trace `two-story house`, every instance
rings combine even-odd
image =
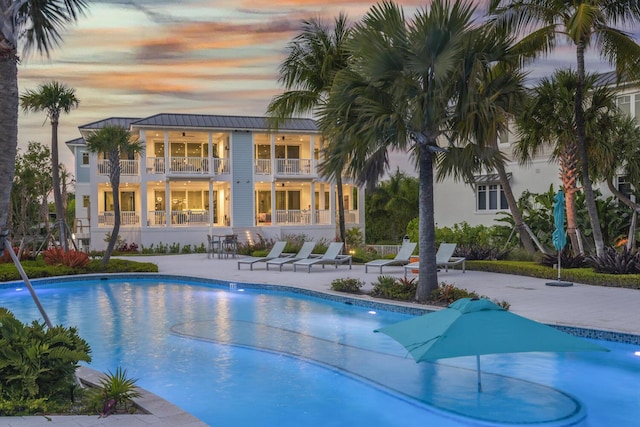
[[[128,242],[146,246],[178,243],[195,247],[207,241],[207,234],[238,234],[240,241],[254,241],[259,235],[268,239],[279,239],[286,235],[303,234],[309,238],[334,240],[336,233],[337,213],[336,186],[321,176],[317,170],[323,154],[323,140],[313,119],[292,119],[274,131],[270,131],[265,117],[178,114],[160,114],[144,118],[110,118],[80,126],[81,138],[66,142],[76,157],[76,215],[75,234],[78,241],[94,250],[104,249],[114,221],[113,198],[108,175],[108,160],[102,155],[88,152],[84,138],[107,124],[125,126],[145,147],[141,153],[120,160],[121,172],[120,194],[121,216],[120,236]],[[364,191],[347,181],[343,188],[347,228],[358,227],[364,232]]]

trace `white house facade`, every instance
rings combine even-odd
[[[145,148],[141,153],[120,160],[121,172],[120,192],[121,224],[119,235],[129,243],[146,246],[175,244],[199,246],[207,241],[207,235],[237,234],[240,241],[252,242],[260,236],[266,239],[278,239],[291,234],[305,234],[308,238],[333,240],[336,235],[337,211],[336,186],[319,175],[318,166],[322,159],[323,141],[314,121],[309,119],[293,119],[271,132],[265,117],[176,114],[159,114],[144,118],[111,118],[80,126],[81,138],[66,142],[75,155],[76,195],[76,223],[74,229],[76,239],[83,247],[98,250],[106,248],[106,235],[111,232],[114,220],[113,199],[108,173],[108,160],[101,154],[89,153],[84,138],[106,125],[119,125],[129,129]],[[343,190],[347,228],[360,227],[364,235],[364,190],[346,181]]]
[[[437,227],[449,227],[464,222],[474,226],[479,225],[491,226],[499,224],[494,220],[499,217],[498,212],[510,212],[497,175],[494,171],[485,171],[484,174],[476,176],[473,182],[465,182],[449,179],[435,184],[434,193],[435,218]],[[552,184],[557,191],[562,184],[559,165],[547,155],[541,155],[526,165],[519,165],[513,158],[512,153],[517,136],[512,129],[499,140],[499,147],[508,160],[505,168],[508,174],[513,193],[517,200],[527,190],[533,193],[543,193],[548,191]],[[632,116],[640,125],[640,86],[636,84],[615,86],[618,108]],[[620,175],[617,180],[618,188],[625,194],[630,190],[624,176]],[[604,196],[611,196],[605,183],[594,183],[594,188],[598,188]],[[604,75],[603,78],[611,78],[613,75]]]

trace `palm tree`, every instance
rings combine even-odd
[[[39,53],[48,55],[51,49],[62,42],[62,32],[68,24],[76,21],[79,15],[83,13],[87,4],[85,0],[44,0],[40,1],[2,0],[0,4],[0,150],[3,154],[0,158],[0,235],[6,236],[9,232],[6,231],[10,194],[15,168],[14,164],[17,145],[17,131],[19,96],[17,80],[18,48],[19,43],[23,43],[25,55],[35,48]],[[4,240],[0,239],[0,248]]]
[[[604,256],[604,242],[597,212],[595,197],[589,172],[589,160],[587,148],[583,97],[585,80],[585,50],[590,46],[596,47],[600,55],[615,67],[618,80],[636,76],[640,73],[640,47],[627,32],[609,25],[620,24],[632,29],[640,20],[640,0],[577,0],[573,1],[519,0],[491,0],[489,10],[496,24],[526,34],[519,43],[528,50],[537,50],[546,54],[554,48],[560,38],[567,39],[576,49],[577,71],[577,81],[574,106],[578,154],[581,166],[581,178],[595,242],[597,257]]]
[[[66,233],[68,229],[65,218],[65,203],[62,196],[60,181],[60,168],[58,142],[58,129],[60,112],[68,113],[79,106],[79,101],[75,95],[75,89],[66,87],[65,85],[55,81],[39,85],[38,90],[27,90],[20,97],[20,103],[24,112],[36,112],[45,111],[48,118],[51,124],[51,141],[52,175],[54,202],[56,210],[56,225],[60,234],[60,241],[65,251],[68,251],[68,237]]]
[[[577,129],[574,104],[578,81],[576,72],[571,70],[557,70],[552,77],[543,79],[532,91],[528,104],[517,117],[517,124],[519,131],[519,138],[514,150],[521,163],[528,162],[546,147],[552,148],[551,159],[559,162],[561,179],[563,184],[567,217],[567,233],[570,238],[573,250],[582,253],[582,243],[578,232],[575,194],[578,190],[577,181],[580,176],[577,154]],[[612,92],[606,87],[598,84],[597,75],[587,74],[583,85],[585,105],[584,113],[587,132],[588,149],[592,151],[596,149],[600,139],[599,131],[594,131],[610,123],[610,116],[616,111]],[[602,159],[602,154],[597,156],[599,163]]]
[[[420,193],[419,198],[419,251],[420,257],[419,282],[416,299],[421,302],[427,301],[431,292],[438,287],[435,259],[435,229],[433,200],[434,154],[441,150],[437,141],[450,130],[455,115],[452,107],[458,100],[454,76],[459,73],[464,61],[464,51],[473,32],[471,23],[474,8],[467,2],[449,3],[443,0],[434,0],[427,9],[419,10],[411,20],[406,22],[403,9],[390,1],[374,5],[354,29],[349,44],[351,59],[349,67],[337,74],[326,108],[322,111],[320,121],[326,125],[331,125],[334,133],[343,136],[334,153],[347,157],[346,168],[350,175],[359,175],[359,181],[372,185],[384,173],[389,149],[410,150],[419,170]]]
[[[437,179],[441,180],[449,176],[474,184],[475,180],[474,174],[489,171],[497,171],[498,178],[521,242],[526,251],[531,253],[535,251],[534,240],[543,253],[543,248],[524,221],[511,187],[510,181],[505,167],[506,157],[500,150],[498,144],[499,136],[507,133],[509,121],[515,112],[523,105],[525,97],[524,76],[518,65],[520,58],[519,54],[513,50],[513,39],[505,32],[486,26],[472,41],[465,73],[469,77],[461,80],[462,84],[460,90],[470,101],[457,104],[462,108],[468,108],[468,111],[461,111],[459,116],[467,118],[460,122],[455,136],[456,144],[462,144],[462,147],[450,147],[449,152],[438,156],[438,169]],[[476,78],[471,84],[469,79]]]
[[[335,19],[332,30],[321,21],[316,19],[305,20],[302,24],[302,32],[294,38],[288,47],[289,54],[279,67],[279,81],[287,90],[283,93],[273,98],[267,109],[267,114],[272,118],[272,122],[276,127],[287,119],[297,115],[313,113],[326,102],[336,73],[347,65],[348,56],[345,50],[344,45],[349,35],[348,20],[345,14],[341,14]],[[345,228],[344,205],[342,178],[343,165],[338,165],[334,168],[321,168],[320,172],[327,177],[335,181],[337,189],[340,239],[344,242],[346,232]]]
[[[121,126],[108,125],[96,131],[86,138],[87,148],[89,152],[104,154],[109,162],[109,178],[112,190],[114,210],[114,226],[103,259],[103,265],[108,264],[111,255],[115,247],[118,237],[121,222],[120,211],[119,190],[121,169],[120,164],[121,155],[127,155],[140,152],[143,148],[139,141],[133,139],[130,131]]]

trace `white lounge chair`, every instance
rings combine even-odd
[[[266,262],[266,267],[268,271],[270,265],[278,265],[280,271],[282,271],[282,267],[286,264],[294,262],[300,260],[306,259],[310,257],[317,242],[309,241],[311,242],[304,242],[301,248],[298,253],[291,257],[280,257],[270,260]]]
[[[352,257],[349,255],[341,255],[340,253],[344,245],[344,242],[331,242],[326,252],[320,257],[303,259],[293,263],[294,271],[297,271],[297,267],[307,267],[309,274],[312,266],[316,264],[320,264],[324,267],[325,264],[334,264],[336,268],[340,264],[348,262],[350,270],[352,267]]]
[[[379,267],[381,275],[383,266],[401,265],[405,265],[410,262],[410,258],[417,244],[414,242],[404,241],[397,255],[392,259],[379,259],[370,261],[365,264],[365,273],[367,273],[369,267]]]
[[[270,252],[266,256],[262,257],[251,257],[239,260],[238,261],[238,270],[240,270],[241,264],[247,264],[250,266],[250,270],[252,270],[254,264],[258,262],[265,262],[282,256],[282,252],[283,252],[287,243],[286,241],[278,241],[274,243],[274,244]]]
[[[449,267],[452,267],[461,264],[463,274],[466,270],[466,258],[462,257],[452,257],[456,247],[456,244],[450,243],[441,243],[436,254],[436,267],[444,267],[447,272]],[[419,269],[419,261],[408,264],[404,266],[405,274],[410,270]]]

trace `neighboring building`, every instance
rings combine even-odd
[[[434,193],[435,219],[437,227],[450,227],[458,223],[466,222],[472,225],[499,225],[495,220],[501,216],[496,213],[509,211],[497,174],[493,171],[487,171],[483,174],[476,176],[474,182],[465,182],[449,179],[435,184]],[[522,166],[512,160],[512,149],[517,137],[510,128],[508,133],[502,136],[499,141],[499,148],[506,156],[508,160],[506,167],[514,195],[518,199],[526,189],[533,193],[543,193],[548,191],[552,184],[555,191],[562,185],[559,166],[547,156],[540,156],[527,165]],[[617,102],[620,109],[635,118],[640,125],[640,86],[636,84],[615,86],[612,72],[601,76],[604,82],[613,86],[617,92]],[[619,176],[616,183],[621,191],[629,193],[629,185],[623,176]],[[599,188],[605,197],[611,195],[605,184],[594,182],[594,188]]]
[[[74,227],[76,239],[93,250],[106,249],[106,235],[111,232],[114,218],[112,194],[108,174],[108,161],[103,156],[88,152],[84,138],[106,125],[120,125],[129,129],[143,143],[144,151],[130,158],[121,159],[121,180],[120,189],[121,223],[120,236],[128,242],[149,247],[160,243],[198,246],[207,241],[207,235],[238,234],[241,241],[253,241],[260,236],[266,239],[278,239],[290,234],[304,234],[310,238],[332,240],[336,237],[337,209],[335,185],[320,176],[318,166],[322,156],[323,141],[314,121],[309,119],[294,119],[270,133],[266,118],[254,117],[180,114],[159,114],[145,118],[111,118],[80,126],[81,138],[66,142],[76,158],[76,223]],[[364,190],[348,183],[343,186],[347,228],[358,227],[364,232]]]

